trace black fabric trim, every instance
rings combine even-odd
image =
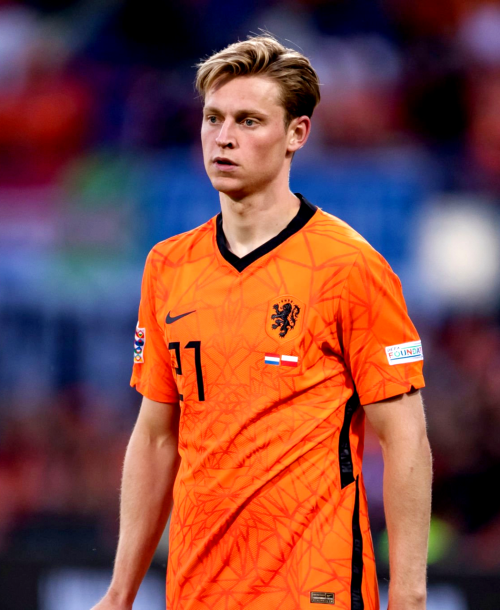
[[[190,341],[184,346],[188,349],[193,348],[195,351],[195,367],[197,380],[198,392],[198,401],[205,401],[204,385],[203,380],[203,375],[201,361],[201,341]]]
[[[180,354],[180,342],[169,342],[168,347],[169,350],[175,350],[176,364],[175,370],[177,375],[182,375],[181,357]]]
[[[351,593],[351,610],[364,610],[364,603],[362,595],[363,558],[363,542],[359,517],[359,475],[356,479],[356,487],[355,502],[352,521],[352,535],[353,539],[352,562]]]
[[[277,235],[248,254],[241,258],[237,256],[228,249],[227,244],[222,225],[222,213],[218,214],[216,220],[216,239],[219,250],[224,259],[232,265],[237,271],[241,272],[251,264],[277,247],[290,237],[302,229],[313,216],[317,210],[317,207],[310,203],[299,193],[294,194],[300,199],[301,204],[298,212],[289,224]]]
[[[345,405],[344,419],[339,438],[339,463],[341,487],[342,489],[353,482],[355,480],[353,474],[353,466],[350,439],[350,426],[353,414],[360,404],[358,394],[354,393]]]

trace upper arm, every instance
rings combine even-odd
[[[400,395],[393,398],[363,406],[370,423],[374,429],[382,445],[388,446],[394,441],[409,442],[416,439],[426,437],[426,425],[424,409],[420,391]]]
[[[399,279],[382,256],[366,245],[359,253],[351,268],[343,286],[337,313],[337,332],[339,337],[344,361],[353,379],[361,404],[365,405],[385,400],[389,397],[400,395],[425,385],[422,373],[423,357],[419,336],[408,314]]]
[[[158,276],[161,272],[164,256],[160,253],[153,249],[148,256],[144,271],[141,290],[141,298],[135,340],[134,362],[131,383],[142,394],[162,403],[177,403],[179,399],[178,391],[173,372],[172,355],[165,338],[165,318],[157,315],[158,301],[163,302],[165,295],[161,292],[161,299],[158,298]]]
[[[178,438],[180,409],[178,403],[168,403],[158,402],[143,396],[143,398],[135,430],[136,432],[146,434],[150,440],[162,443],[175,443],[177,446]]]

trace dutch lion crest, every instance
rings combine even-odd
[[[273,304],[273,308],[275,313],[270,316],[273,321],[272,328],[274,330],[279,329],[279,337],[284,338],[287,334],[287,333],[295,327],[301,311],[301,308],[290,300]]]

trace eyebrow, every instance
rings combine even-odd
[[[235,117],[238,118],[242,118],[245,116],[253,116],[261,118],[267,118],[268,115],[264,112],[253,109],[241,109],[236,112]],[[222,114],[218,108],[210,106],[208,106],[203,109],[204,114]]]

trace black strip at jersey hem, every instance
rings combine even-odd
[[[237,256],[229,250],[222,226],[222,213],[218,214],[216,220],[216,239],[219,250],[224,259],[234,267],[238,272],[242,272],[248,266],[280,245],[286,240],[304,227],[317,211],[317,207],[310,203],[300,193],[294,193],[300,200],[301,204],[298,212],[288,225],[277,235],[254,250],[241,258]]]
[[[339,437],[339,459],[341,490],[354,481],[353,465],[350,441],[350,429],[352,418],[355,412],[360,405],[359,398],[356,392],[349,398],[345,406],[344,420]]]
[[[352,520],[352,534],[353,538],[352,561],[351,567],[352,571],[351,580],[351,610],[364,610],[364,602],[362,594],[363,562],[363,540],[360,526],[359,509],[360,502],[359,499],[359,474],[354,481],[356,481],[355,502]]]

